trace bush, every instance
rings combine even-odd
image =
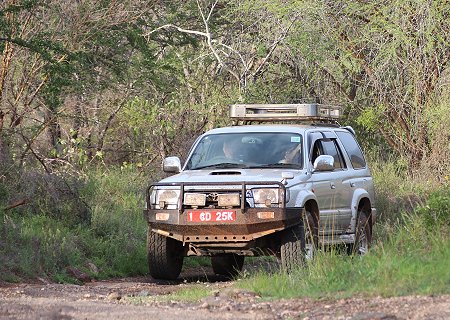
[[[68,265],[89,273],[88,264],[94,264],[100,272],[91,276],[99,278],[118,276],[142,275],[147,273],[146,252],[146,232],[147,226],[142,216],[142,209],[144,205],[144,190],[148,180],[134,170],[118,170],[104,171],[90,171],[86,182],[73,180],[66,183],[60,177],[30,173],[24,174],[22,181],[31,181],[28,185],[20,183],[23,188],[16,195],[29,195],[32,199],[27,205],[4,212],[0,207],[0,278],[12,282],[21,278],[50,277],[58,281],[71,281],[65,270]],[[78,214],[86,211],[90,216],[89,223]]]
[[[426,202],[425,205],[417,209],[417,213],[423,218],[427,226],[431,228],[435,226],[444,225],[450,226],[450,187],[446,187],[432,193]]]
[[[449,227],[441,226],[432,230],[428,229],[421,216],[408,214],[405,218],[405,223],[389,226],[390,230],[389,236],[382,241],[378,241],[377,245],[364,257],[351,257],[334,250],[330,252],[318,252],[314,260],[305,268],[300,268],[291,274],[258,272],[238,283],[239,286],[254,291],[263,297],[289,298],[293,297],[334,298],[344,298],[355,294],[391,296],[418,294],[450,294],[450,246]]]

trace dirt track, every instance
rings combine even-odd
[[[334,300],[321,300],[301,299],[270,301],[262,301],[255,293],[231,288],[234,282],[213,276],[211,270],[206,269],[190,270],[182,274],[182,280],[175,282],[157,282],[149,278],[120,279],[113,281],[100,281],[87,283],[81,286],[65,284],[30,284],[4,285],[0,287],[0,319],[125,319],[129,320],[136,319],[297,319],[353,319],[358,320],[381,319],[450,319],[450,296],[382,298],[363,299],[357,298]],[[195,286],[208,286],[214,294],[198,302],[189,302],[171,301],[167,299],[158,299],[154,297],[163,297],[180,289]]]

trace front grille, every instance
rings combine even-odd
[[[279,188],[279,196],[281,200],[277,206],[278,207],[284,208],[285,204],[285,198],[286,188],[281,182],[275,181],[248,181],[244,182],[190,182],[156,183],[149,186],[146,193],[146,200],[149,205],[151,203],[150,194],[154,188],[162,188],[169,187],[172,189],[178,186],[181,190],[178,206],[180,213],[184,210],[189,209],[226,209],[230,208],[237,209],[243,209],[253,207],[255,207],[252,190],[255,186],[262,187],[266,186]],[[183,201],[185,193],[195,193],[207,195],[206,196],[205,206],[184,205]],[[218,194],[239,194],[239,199],[240,205],[218,207]]]

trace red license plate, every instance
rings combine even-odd
[[[187,211],[187,218],[188,222],[227,222],[236,221],[236,211],[232,210],[209,211],[196,210]]]

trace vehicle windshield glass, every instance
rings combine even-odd
[[[303,162],[303,141],[302,136],[296,133],[278,133],[274,132],[270,133],[241,133],[213,134],[204,136],[198,143],[187,162],[185,170],[194,170],[210,168],[219,168],[223,169],[230,168],[284,168],[301,169]]]

